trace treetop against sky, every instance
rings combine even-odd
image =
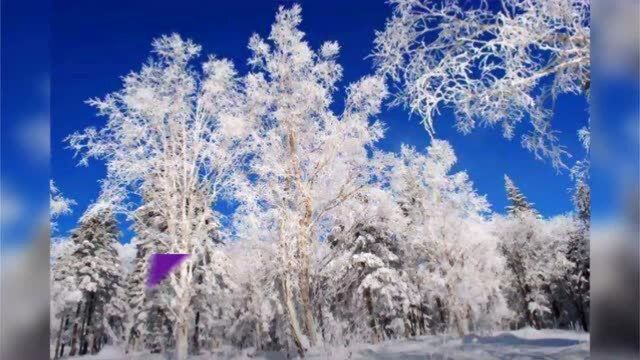
[[[106,119],[96,116],[95,110],[84,102],[89,98],[100,97],[121,87],[121,79],[131,71],[138,71],[148,56],[152,40],[162,35],[176,32],[202,46],[201,54],[194,66],[210,55],[231,60],[241,76],[251,68],[247,65],[249,39],[254,32],[266,37],[279,5],[290,5],[290,2],[257,2],[251,5],[235,3],[193,4],[180,5],[162,1],[150,8],[136,3],[97,3],[69,2],[55,4],[53,9],[52,68],[51,94],[52,98],[52,178],[65,194],[77,201],[74,214],[59,218],[59,231],[63,234],[73,227],[84,209],[98,197],[100,189],[98,181],[106,176],[102,162],[92,160],[89,167],[77,167],[78,160],[63,141],[68,135],[89,126],[102,127]],[[503,212],[507,203],[502,178],[506,173],[514,180],[542,214],[546,216],[570,211],[572,207],[569,189],[573,184],[567,172],[558,175],[549,162],[537,161],[520,143],[520,139],[504,140],[500,129],[479,126],[471,135],[465,135],[456,130],[453,111],[444,108],[434,125],[437,138],[448,140],[455,149],[458,160],[455,169],[467,171],[479,193],[486,194],[494,212]],[[392,8],[383,2],[355,1],[349,2],[327,1],[302,3],[302,29],[311,47],[318,48],[324,41],[335,41],[341,46],[337,61],[342,66],[343,76],[337,84],[338,93],[331,107],[338,113],[342,111],[344,94],[347,86],[365,75],[374,73],[372,54],[376,30],[383,30]],[[431,141],[417,115],[400,106],[391,106],[387,101],[378,117],[385,129],[384,137],[376,143],[376,147],[385,151],[399,152],[403,143],[423,150]],[[588,118],[588,104],[583,95],[563,94],[556,101],[551,121],[561,143],[573,157],[566,160],[569,166],[585,155],[576,134]],[[229,212],[233,205],[222,202],[218,209],[224,214]],[[124,241],[128,241],[128,229],[124,226]],[[525,133],[527,122],[520,124]]]

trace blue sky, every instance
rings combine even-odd
[[[63,139],[71,133],[89,126],[101,126],[105,120],[95,116],[95,111],[83,102],[90,97],[102,96],[121,87],[120,77],[139,68],[148,56],[152,38],[175,31],[203,45],[203,53],[231,59],[242,72],[246,71],[247,45],[251,33],[267,34],[279,5],[291,5],[291,1],[216,2],[206,1],[177,2],[173,1],[122,1],[94,2],[67,0],[55,2],[52,8],[50,45],[51,53],[51,175],[65,195],[77,200],[73,215],[60,218],[59,231],[64,234],[74,227],[77,219],[91,202],[97,198],[99,189],[97,181],[104,176],[104,165],[98,161],[91,161],[88,167],[78,167],[71,151],[65,148]],[[543,215],[552,215],[570,211],[572,207],[568,190],[572,183],[566,173],[558,175],[550,165],[534,159],[532,155],[520,147],[519,137],[509,141],[502,138],[500,128],[480,128],[466,136],[456,133],[450,113],[446,113],[435,121],[438,137],[451,141],[459,158],[457,169],[468,171],[479,193],[486,194],[494,211],[503,212],[506,204],[502,175],[507,172]],[[342,48],[339,60],[344,69],[343,87],[372,71],[372,61],[365,57],[370,53],[375,30],[382,28],[391,8],[382,1],[323,1],[302,1],[303,19],[302,28],[312,46],[317,48],[324,40],[337,40]],[[386,137],[377,145],[384,150],[397,151],[402,143],[412,144],[421,149],[428,145],[428,135],[414,115],[413,119],[403,108],[387,108],[380,116],[388,128]],[[588,104],[584,98],[576,96],[561,96],[556,105],[554,125],[560,132],[561,141],[578,160],[584,155],[575,133],[588,119]],[[126,230],[122,241],[128,241],[131,234]]]
[[[2,20],[0,24],[1,47],[0,54],[1,65],[0,116],[0,181],[2,218],[0,224],[0,237],[2,248],[15,245],[20,245],[32,237],[37,227],[46,223],[48,200],[49,159],[48,146],[50,56],[48,45],[50,8],[41,0],[30,0],[18,1],[10,0],[1,2],[2,10]]]

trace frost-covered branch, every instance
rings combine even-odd
[[[60,190],[59,190],[52,179],[49,183],[50,203],[50,208],[51,230],[55,232],[57,223],[55,221],[56,218],[62,215],[68,214],[72,212],[72,206],[76,204],[74,200],[64,197]]]
[[[559,143],[555,131],[550,123],[552,115],[547,104],[562,93],[589,94],[590,84],[590,3],[586,0],[502,0],[499,7],[497,2],[483,2],[478,7],[456,0],[392,0],[393,14],[387,21],[384,31],[377,32],[373,55],[379,72],[386,75],[401,86],[396,100],[418,115],[430,135],[435,133],[434,120],[447,108],[453,109],[456,119],[456,127],[463,133],[470,133],[478,124],[501,125],[505,138],[512,139],[519,122],[528,118],[533,129],[522,138],[522,145],[540,158],[549,159],[556,169],[566,167],[564,159],[569,155]]]

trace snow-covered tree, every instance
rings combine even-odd
[[[318,306],[321,310],[323,323],[331,320],[343,323],[343,328],[335,335],[335,329],[327,328],[322,331],[329,335],[329,341],[335,341],[332,337],[342,340],[363,340],[377,342],[385,339],[419,334],[410,318],[419,304],[419,298],[416,289],[404,268],[403,230],[406,222],[389,192],[373,187],[346,204],[340,211],[340,220],[324,244],[326,254],[320,260],[318,273],[321,279],[318,285]]]
[[[277,271],[279,268],[276,242],[263,231],[257,228],[255,223],[240,221],[238,229],[238,241],[231,245],[229,255],[232,260],[232,273],[237,285],[237,289],[234,294],[235,316],[227,333],[233,344],[242,348],[252,347],[258,350],[268,350],[279,351],[287,348],[289,325],[285,316],[280,294],[280,275]]]
[[[135,211],[134,216],[135,221],[133,227],[136,234],[132,241],[136,247],[136,255],[134,261],[134,268],[127,277],[125,291],[128,309],[125,333],[126,337],[126,351],[146,349],[155,352],[159,352],[168,347],[166,338],[170,329],[166,326],[169,321],[166,317],[166,305],[161,302],[158,288],[148,289],[148,277],[151,256],[155,253],[165,253],[167,249],[163,241],[157,241],[166,237],[165,233],[167,226],[166,222],[160,213],[156,211],[151,203],[147,202],[143,204]],[[167,284],[162,284],[157,287],[163,288]]]
[[[505,188],[508,199],[510,203],[506,209],[508,214],[516,216],[523,213],[530,213],[538,217],[538,214],[533,203],[528,202],[525,196],[509,177],[505,173],[504,177],[505,183]]]
[[[568,261],[573,265],[567,268],[566,280],[571,303],[576,315],[572,320],[579,323],[584,331],[589,331],[590,323],[589,319],[590,309],[590,219],[588,215],[589,210],[582,206],[590,207],[588,185],[577,185],[577,190],[576,199],[577,213],[572,220],[574,223],[573,231],[568,234],[569,239],[566,256]]]
[[[450,173],[456,159],[453,149],[446,141],[434,140],[424,155],[404,145],[391,170],[390,183],[396,198],[409,222],[405,235],[407,239],[406,261],[410,264],[409,270],[420,293],[430,309],[431,323],[436,331],[440,328],[457,331],[461,335],[473,330],[496,328],[508,314],[500,290],[500,276],[502,269],[502,262],[496,250],[496,239],[491,234],[485,217],[489,214],[489,207],[485,197],[477,194],[466,172]]]
[[[125,343],[126,337],[127,322],[129,309],[127,301],[126,284],[125,282],[127,278],[125,274],[120,274],[122,275],[113,282],[113,289],[109,300],[104,306],[103,326],[107,340],[110,343],[117,346],[121,346]],[[119,269],[123,270],[122,262]]]
[[[57,223],[55,221],[56,218],[62,215],[69,214],[72,212],[72,206],[76,204],[74,200],[66,198],[62,194],[55,184],[54,180],[50,180],[49,184],[50,206],[50,213],[51,231],[55,231],[57,227]]]
[[[548,283],[544,285],[544,289],[547,293],[550,312],[542,318],[543,322],[542,326],[548,327],[573,329],[581,327],[588,332],[589,297],[588,262],[588,243],[586,256],[578,244],[582,243],[579,238],[582,226],[573,214],[555,216],[542,223],[547,238],[546,244],[560,253],[554,254],[544,252],[549,269],[545,278]],[[585,267],[585,257],[587,262]]]
[[[95,353],[99,351],[106,336],[104,326],[105,307],[115,295],[120,283],[121,273],[121,265],[116,247],[120,234],[115,217],[110,208],[100,203],[96,203],[88,209],[81,219],[79,229],[71,235],[71,240],[78,244],[75,255],[79,261],[73,268],[75,268],[80,290],[84,292],[84,306],[86,310],[86,317],[84,325],[86,333],[80,333],[80,347],[79,354],[90,352]],[[83,337],[86,337],[84,345],[82,341]]]
[[[216,347],[226,335],[225,331],[231,323],[234,315],[232,304],[234,292],[238,290],[235,281],[231,275],[231,265],[229,257],[225,251],[225,247],[217,218],[220,218],[209,208],[201,210],[210,213],[205,221],[208,228],[209,237],[203,239],[202,249],[194,263],[194,282],[195,292],[191,301],[193,310],[193,328],[191,332],[191,353],[197,354],[203,349],[210,349]]]
[[[300,353],[318,340],[311,299],[312,283],[312,258],[318,239],[322,239],[331,229],[332,211],[359,192],[369,179],[367,147],[381,137],[382,131],[380,125],[368,123],[378,112],[386,91],[383,81],[375,77],[366,77],[348,87],[344,111],[337,115],[331,108],[337,81],[341,78],[342,70],[336,61],[340,46],[334,42],[326,42],[315,52],[304,39],[304,33],[298,29],[301,20],[300,7],[295,4],[292,8],[279,10],[267,41],[254,34],[249,43],[252,56],[249,62],[253,70],[244,80],[247,106],[246,115],[246,131],[251,132],[252,155],[247,165],[248,179],[240,197],[243,211],[262,217],[262,223],[277,234],[278,254],[280,258],[282,299],[290,326],[291,338]]]
[[[554,294],[564,289],[554,289],[554,287],[564,287],[566,284],[559,280],[571,265],[566,256],[568,240],[574,223],[563,216],[548,220],[543,219],[509,178],[505,174],[505,184],[507,196],[511,203],[508,207],[508,217],[497,216],[494,220],[495,232],[500,239],[499,248],[505,260],[506,268],[506,280],[505,291],[511,307],[516,313],[515,325],[525,324],[539,329],[546,326],[548,317],[559,318],[562,308]]]
[[[53,351],[53,359],[59,358],[69,351],[71,339],[71,329],[80,309],[80,303],[82,299],[82,292],[78,289],[76,275],[72,269],[72,265],[77,260],[71,255],[74,253],[75,245],[71,240],[66,239],[53,245],[51,254],[52,260],[50,275],[50,310],[51,340],[55,339],[55,347]]]
[[[534,153],[536,157],[549,159],[555,168],[564,167],[565,150],[559,143],[550,121],[552,113],[549,99],[564,93],[590,94],[590,0],[520,0],[482,1],[476,6],[462,0],[392,0],[393,14],[387,21],[384,31],[378,32],[375,42],[374,57],[379,71],[401,85],[401,90],[396,99],[422,118],[422,122],[430,135],[435,133],[434,120],[445,108],[451,108],[456,116],[456,127],[463,133],[470,133],[478,122],[490,125],[501,125],[504,137],[511,139],[522,119],[529,119],[533,130],[522,137],[522,145]]]
[[[148,251],[147,247],[141,244],[136,236],[131,241],[136,245],[136,253],[133,270],[129,273],[126,279],[126,285],[125,296],[127,303],[127,318],[125,324],[125,348],[127,352],[133,349],[138,350],[145,336],[145,328],[143,325],[146,318],[145,288],[148,268]]]
[[[175,34],[155,39],[150,59],[139,69],[124,77],[122,89],[89,101],[106,120],[105,126],[71,134],[66,140],[85,166],[92,157],[105,162],[107,171],[99,201],[87,210],[68,241],[55,242],[52,263],[52,352],[56,358],[96,352],[106,343],[124,347],[126,352],[174,353],[175,360],[208,353],[228,344],[243,349],[246,355],[261,351],[296,351],[302,358],[310,347],[324,343],[330,346],[427,334],[494,330],[511,319],[514,326],[589,326],[589,216],[588,158],[575,164],[573,171],[575,215],[544,219],[506,174],[505,184],[510,205],[505,216],[492,215],[488,201],[476,191],[466,171],[453,171],[457,158],[449,142],[434,139],[433,118],[444,108],[453,107],[460,130],[470,131],[478,120],[502,126],[508,138],[522,119],[531,119],[534,134],[524,136],[523,145],[561,167],[564,153],[548,123],[550,112],[544,94],[589,93],[589,5],[582,0],[503,0],[500,7],[483,2],[476,8],[456,0],[392,0],[394,15],[376,41],[377,72],[339,90],[342,68],[337,61],[340,45],[330,41],[315,49],[304,39],[300,6],[281,7],[266,39],[254,34],[249,41],[249,71],[240,76],[229,61],[210,56],[196,68],[201,47]],[[397,101],[403,101],[421,117],[433,140],[425,153],[404,145],[398,153],[384,153],[373,146],[383,135],[383,126],[375,119],[387,94],[385,77],[403,85]],[[147,286],[152,254],[181,253],[190,256],[156,287]],[[133,222],[135,257],[127,272],[120,262],[116,213],[126,215]],[[52,223],[73,204],[50,182]],[[588,130],[580,130],[581,141],[588,143]],[[229,208],[228,218],[216,209]]]
[[[67,337],[66,327],[81,297],[81,293],[77,290],[75,277],[71,270],[70,265],[73,260],[70,255],[74,250],[74,243],[65,237],[53,237],[57,227],[56,218],[62,215],[71,213],[71,207],[76,203],[71,199],[65,198],[51,179],[49,184],[50,202],[50,230],[51,234],[50,253],[50,322],[51,344],[53,348],[52,357],[57,359],[64,354],[63,337]]]
[[[121,280],[120,262],[116,246],[119,235],[117,223],[109,206],[101,202],[97,202],[89,207],[80,219],[78,227],[73,231],[69,241],[73,244],[56,261],[53,267],[54,304],[62,301],[64,305],[57,315],[60,319],[60,328],[54,357],[64,356],[67,347],[69,355],[96,353],[110,337],[104,326],[109,323],[104,314],[108,309],[107,305],[116,294]]]
[[[188,352],[188,336],[194,309],[190,305],[197,288],[193,286],[196,261],[203,250],[202,245],[208,236],[206,218],[209,213],[197,210],[211,208],[222,193],[232,191],[229,181],[232,170],[240,156],[243,143],[238,129],[243,125],[238,116],[238,83],[235,79],[236,73],[230,62],[210,57],[203,63],[201,71],[191,65],[201,50],[200,46],[175,34],[161,37],[153,41],[153,55],[141,69],[124,77],[123,88],[102,98],[88,100],[108,121],[102,129],[89,128],[68,137],[69,145],[81,156],[81,163],[86,165],[91,157],[106,161],[107,175],[104,186],[115,197],[110,200],[120,205],[120,210],[130,212],[134,209],[124,208],[130,195],[144,197],[162,217],[166,224],[165,236],[157,240],[171,253],[182,253],[191,255],[169,278],[167,288],[163,295],[171,298],[168,316],[175,319],[174,334],[177,359],[184,360]]]
[[[566,275],[569,287],[571,301],[577,315],[577,319],[584,331],[589,331],[590,295],[590,259],[591,201],[589,178],[590,163],[589,159],[590,135],[589,130],[583,128],[578,132],[587,153],[587,158],[577,162],[571,173],[575,184],[573,190],[572,198],[574,205],[574,214],[575,230],[570,236],[567,252],[567,259],[574,264]]]

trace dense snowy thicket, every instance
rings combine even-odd
[[[337,62],[340,46],[330,41],[313,50],[300,30],[301,8],[279,9],[268,37],[252,36],[249,42],[251,71],[241,76],[230,61],[210,56],[198,67],[199,46],[174,34],[154,40],[152,56],[140,70],[125,76],[122,89],[90,102],[107,121],[101,129],[89,128],[66,139],[86,166],[91,157],[106,162],[107,172],[98,201],[87,209],[68,239],[57,240],[52,255],[51,353],[53,358],[94,353],[106,345],[131,353],[172,353],[180,360],[227,346],[305,355],[312,347],[323,344],[339,346],[432,334],[465,334],[527,326],[589,330],[589,212],[588,161],[574,168],[576,212],[547,219],[540,216],[511,179],[505,176],[506,192],[511,204],[506,215],[493,214],[486,198],[477,192],[466,171],[453,171],[457,155],[448,141],[433,139],[426,150],[403,146],[399,153],[382,152],[374,146],[385,134],[377,116],[388,93],[383,76],[367,76],[339,91],[342,69]],[[152,253],[187,253],[190,257],[155,288],[146,285]],[[126,214],[133,224],[135,255],[123,265],[116,213]],[[68,212],[70,204],[52,184],[52,217]],[[223,201],[234,206],[226,221],[214,209]],[[342,112],[333,104],[342,93],[346,95]],[[505,124],[510,126],[519,118],[511,116]]]

